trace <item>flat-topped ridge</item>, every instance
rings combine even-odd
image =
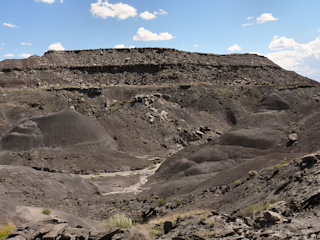
[[[111,84],[142,85],[169,83],[180,83],[209,82],[217,85],[270,84],[314,83],[309,79],[301,76],[293,72],[287,71],[274,63],[264,56],[253,54],[239,54],[221,55],[205,53],[186,52],[167,48],[127,48],[125,49],[105,49],[83,50],[61,51],[47,51],[42,57],[38,56],[32,56],[26,59],[11,59],[0,62],[0,86],[5,87],[66,85],[88,85],[97,84],[102,86]]]

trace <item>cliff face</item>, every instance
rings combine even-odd
[[[196,53],[184,52],[173,49],[153,48],[136,48],[134,49],[105,49],[70,51],[49,51],[45,53],[43,57],[33,56],[27,59],[17,60],[7,60],[0,62],[0,86],[5,87],[33,86],[99,84],[103,86],[112,84],[141,85],[187,82],[207,82],[219,85],[242,84],[284,84],[296,82],[312,83],[312,81],[293,72],[288,72],[264,57],[252,54],[242,54],[220,55]]]

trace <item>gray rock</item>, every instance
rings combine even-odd
[[[65,229],[68,225],[69,224],[63,223],[61,224],[55,225],[52,229],[51,231],[50,231],[42,237],[42,240],[54,240],[62,234]]]
[[[264,218],[270,222],[276,222],[281,220],[281,215],[275,212],[271,211],[264,211],[263,214]]]
[[[73,228],[67,227],[63,233],[63,237],[62,235],[61,240],[73,240],[88,239],[90,231],[86,229],[82,228]]]
[[[298,139],[298,135],[295,133],[293,133],[289,135],[289,139],[292,141],[297,141]]]
[[[164,227],[162,228],[164,228],[164,232],[165,234],[169,233],[172,229],[173,227],[173,223],[169,221],[167,221],[164,223]]]

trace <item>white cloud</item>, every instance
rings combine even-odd
[[[253,23],[245,23],[247,24],[242,24],[243,27],[253,25]]]
[[[42,2],[51,4],[55,2],[55,0],[34,0],[37,2]]]
[[[11,28],[17,28],[19,27],[15,25],[10,23],[3,23],[3,25]]]
[[[136,33],[136,34],[133,38],[133,40],[138,41],[156,41],[169,40],[175,37],[172,36],[172,35],[167,32],[161,33],[160,34],[152,33],[152,32],[148,30],[143,27],[140,27]]]
[[[320,37],[305,44],[295,43],[293,50],[289,51],[280,51],[272,53],[267,54],[267,57],[282,67],[286,69],[295,71],[301,74],[306,76],[318,78],[320,81]]]
[[[237,44],[234,45],[228,48],[229,51],[234,51],[232,52],[237,51],[241,51],[241,47]]]
[[[156,14],[148,12],[149,11],[146,11],[142,13],[141,12],[140,17],[145,20],[150,20],[156,18]]]
[[[248,19],[246,20],[251,20],[255,17],[251,16],[246,18]]]
[[[168,14],[167,12],[162,9],[159,9],[158,13],[157,11],[155,11],[152,13],[151,13],[147,11],[144,12],[140,14],[140,17],[145,20],[149,20],[157,18],[156,17],[156,15],[164,15]]]
[[[167,12],[162,9],[159,9],[159,12],[156,14],[162,15],[164,15],[169,14]]]
[[[31,43],[21,42],[21,45],[25,45],[29,46],[33,45]]]
[[[61,0],[61,4],[62,3],[65,1]]]
[[[23,53],[18,55],[20,57],[27,58],[33,55],[30,54],[24,53]]]
[[[61,42],[56,42],[58,43],[51,44],[48,48],[47,50],[56,50],[59,51],[64,50],[66,49],[62,46]]]
[[[197,44],[195,44],[194,47],[198,48],[200,46]]]
[[[5,54],[4,57],[14,57],[16,55],[12,54]]]
[[[133,46],[133,45],[128,47],[123,44],[118,44],[120,45],[116,45],[114,48],[118,49],[127,48],[135,48],[135,46]]]
[[[105,19],[108,17],[113,17],[113,18],[117,17],[118,19],[122,20],[126,19],[130,17],[135,17],[137,14],[137,10],[133,7],[127,4],[120,3],[112,4],[105,0],[102,3],[102,0],[97,0],[97,3],[91,3],[91,10],[92,15]]]
[[[257,23],[261,24],[269,21],[275,21],[279,19],[277,18],[276,18],[271,14],[273,13],[264,13],[262,14],[261,15],[261,16],[257,18]]]
[[[296,43],[293,38],[289,39],[285,37],[278,38],[278,36],[274,36],[273,41],[269,44],[269,48],[272,50],[282,50],[288,48],[294,47],[296,44]]]

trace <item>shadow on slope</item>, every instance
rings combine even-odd
[[[293,116],[289,102],[277,94],[273,93],[261,100],[258,111],[241,120],[231,129],[224,134],[219,138],[207,144],[196,147],[185,149],[180,153],[170,158],[164,163],[153,177],[152,181],[157,182],[157,186],[152,191],[159,195],[165,197],[172,195],[179,195],[201,190],[213,185],[224,185],[229,184],[240,178],[246,177],[249,170],[259,170],[264,167],[276,164],[284,160],[289,161],[295,157],[302,156],[300,152],[289,154],[291,150],[285,147],[291,130]]]

